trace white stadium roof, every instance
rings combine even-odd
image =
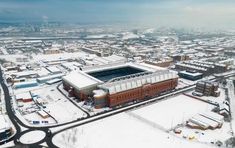
[[[103,82],[93,77],[92,77],[85,73],[81,71],[72,71],[71,73],[67,75],[62,78],[65,82],[69,84],[73,87],[79,90],[84,89],[88,87],[97,85],[101,83],[103,83]]]
[[[99,87],[104,89],[108,90],[110,94],[112,94],[128,90],[136,88],[149,83],[149,84],[154,83],[155,83],[171,79],[176,78],[178,78],[178,76],[176,73],[168,71],[169,70],[161,70],[163,71],[159,71],[149,74],[145,75],[123,80],[111,82],[110,83],[106,83],[99,85]]]

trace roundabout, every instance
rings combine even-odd
[[[43,131],[37,130],[33,130],[35,131],[31,131],[22,133],[22,134],[19,139],[19,142],[23,144],[28,145],[37,143],[41,143],[44,139],[46,137],[46,133]]]

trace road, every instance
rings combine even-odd
[[[228,80],[227,83],[228,90],[228,94],[230,102],[230,111],[232,120],[231,122],[233,133],[234,135],[235,131],[235,93],[234,95],[235,91],[234,86],[232,80]]]
[[[79,119],[69,122],[62,124],[50,126],[38,127],[33,127],[26,125],[20,120],[18,118],[14,113],[12,109],[11,99],[7,85],[6,85],[4,80],[2,71],[0,71],[0,79],[1,85],[3,89],[5,97],[6,109],[8,115],[11,121],[12,122],[16,129],[16,133],[14,138],[14,144],[24,146],[24,144],[19,141],[19,138],[24,134],[28,132],[30,132],[34,130],[39,130],[45,132],[46,136],[41,140],[35,143],[26,146],[29,147],[40,147],[39,145],[45,142],[47,143],[48,147],[55,147],[57,146],[53,144],[52,140],[53,136],[54,136],[59,133],[68,129],[83,125],[92,122],[111,116],[117,114],[133,109],[147,105],[162,100],[168,99],[168,97],[174,95],[182,93],[192,89],[195,88],[195,85],[191,85],[184,88],[163,93],[160,95],[156,97],[146,100],[132,104],[127,104],[121,107],[102,113],[91,116],[87,116],[89,117],[83,119]],[[27,128],[29,130],[22,131],[21,127]],[[50,132],[48,131],[52,131],[52,133]],[[216,78],[212,79],[213,80]]]
[[[22,144],[19,140],[19,138],[26,132],[22,132],[21,127],[28,128],[27,132],[29,132],[35,130],[40,130],[45,132],[48,137],[48,128],[42,127],[38,128],[32,127],[26,125],[17,118],[12,109],[12,103],[11,99],[12,99],[9,93],[9,91],[7,85],[5,83],[5,79],[4,81],[2,70],[0,70],[0,83],[4,92],[5,105],[6,107],[7,114],[9,117],[16,130],[16,134],[15,135],[12,139],[14,140],[15,145],[25,146],[30,147],[38,147],[40,143],[41,143],[45,141],[50,145],[50,140],[45,138],[44,139],[44,140],[33,144],[29,146],[27,145]]]

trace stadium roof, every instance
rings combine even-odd
[[[79,90],[81,90],[89,87],[92,86],[99,85],[97,84],[103,83],[103,82],[93,77],[92,77],[85,73],[81,71],[72,71],[71,73],[67,75],[62,78],[65,82],[69,84],[73,87]]]
[[[104,89],[108,90],[110,94],[112,94],[128,90],[140,87],[146,84],[156,83],[159,82],[164,81],[169,79],[178,78],[178,75],[175,73],[168,70],[161,70],[163,71],[159,71],[152,73],[151,73],[144,75],[140,75],[140,76],[128,79],[106,83],[99,85],[99,87]]]

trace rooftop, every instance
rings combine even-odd
[[[167,80],[169,79],[178,78],[177,74],[168,70],[161,70],[163,71],[159,71],[152,73],[147,73],[144,75],[140,75],[133,78],[120,80],[120,81],[109,82],[99,85],[99,87],[104,89],[108,90],[110,94],[112,94],[128,90],[140,87],[143,85],[150,83],[155,83]]]
[[[103,82],[97,79],[92,77],[85,73],[81,71],[72,71],[71,73],[67,75],[62,78],[64,81],[68,83],[73,87],[79,90],[84,89],[90,86],[98,85],[99,83],[103,83]]]

